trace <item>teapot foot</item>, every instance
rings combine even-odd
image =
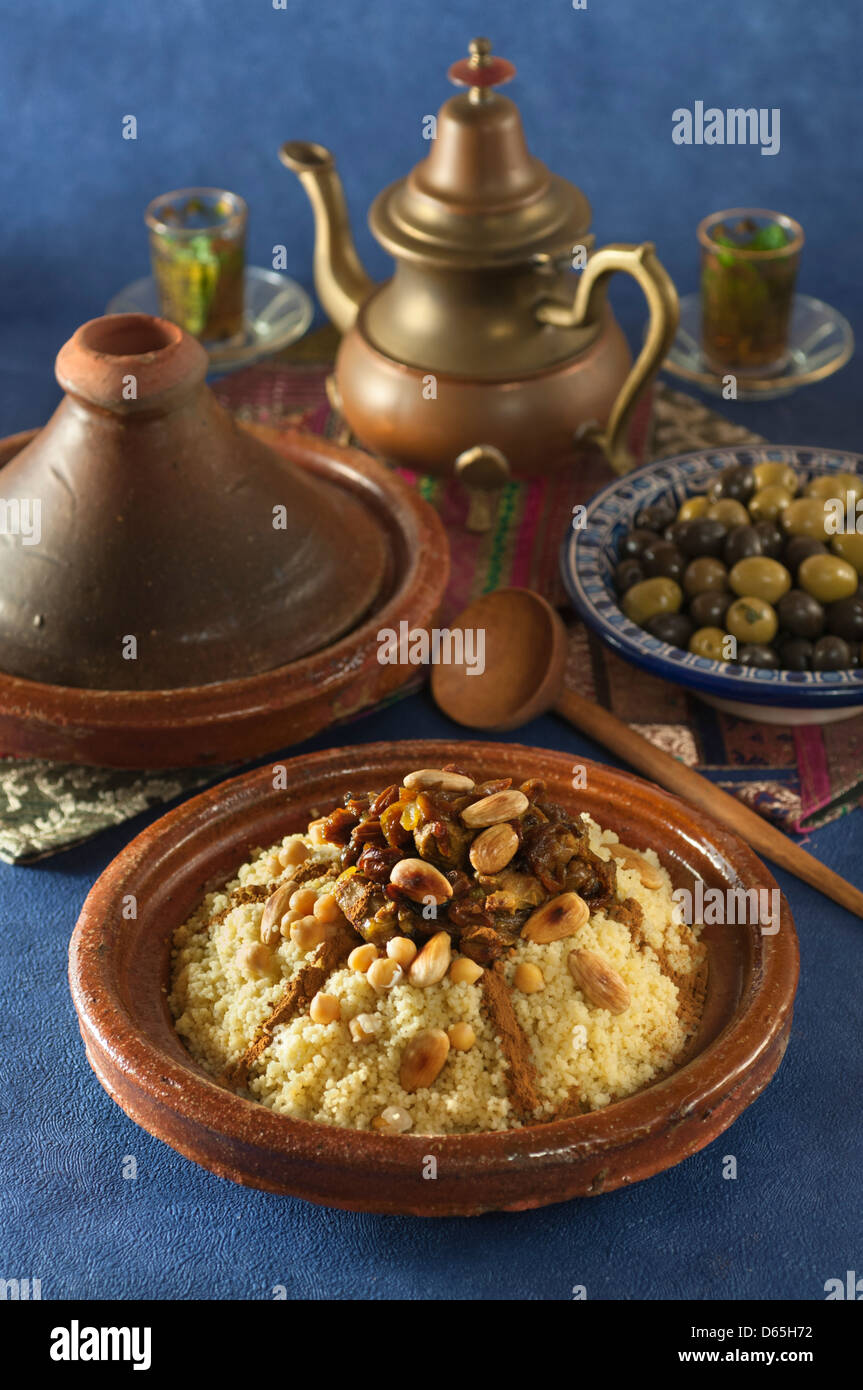
[[[510,478],[510,465],[505,455],[493,445],[476,445],[457,455],[454,465],[456,475],[464,484],[468,493],[468,514],[465,528],[472,533],[483,533],[492,529],[495,524],[502,490]]]

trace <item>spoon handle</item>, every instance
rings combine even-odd
[[[570,691],[564,691],[556,704],[556,710],[575,727],[586,733],[656,782],[694,804],[744,838],[759,852],[863,919],[863,893],[795,844],[784,834],[736,799],[681,762],[659,749],[610,712],[593,702]]]

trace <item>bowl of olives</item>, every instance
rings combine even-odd
[[[738,716],[778,723],[815,723],[852,716],[863,708],[863,459],[861,455],[792,447],[752,446],[688,454],[643,467],[606,487],[575,518],[563,545],[561,563],[564,584],[579,614],[613,650],[652,673],[687,687],[706,700]]]

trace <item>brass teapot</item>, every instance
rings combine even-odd
[[[373,235],[396,260],[395,274],[382,285],[374,285],[361,266],[352,239],[342,186],[329,150],[311,142],[291,141],[281,147],[280,160],[298,175],[313,206],[316,228],[314,280],[322,306],[343,336],[336,359],[334,397],[351,431],[366,448],[425,473],[459,473],[472,489],[498,487],[508,475],[535,476],[570,467],[580,440],[598,442],[616,473],[627,472],[636,462],[628,440],[634,412],[672,343],[678,320],[677,291],[650,244],[612,244],[593,251],[590,205],[581,191],[529,154],[517,106],[494,89],[515,75],[513,64],[492,54],[488,39],[474,39],[469,56],[450,67],[449,78],[466,89],[443,103],[430,152],[410,173],[378,194],[368,216]],[[651,311],[644,345],[635,364],[606,299],[609,277],[620,269],[636,278]]]

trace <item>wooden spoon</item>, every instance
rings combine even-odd
[[[503,731],[512,729],[553,708],[571,723],[662,786],[693,803],[750,843],[756,850],[857,915],[863,918],[863,893],[792,842],[785,834],[694,770],[664,752],[600,705],[563,688],[568,639],[561,618],[541,596],[527,589],[504,588],[485,595],[471,603],[451,625],[451,629],[484,633],[484,670],[465,664],[436,664],[430,683],[438,707],[454,721],[472,728]]]

